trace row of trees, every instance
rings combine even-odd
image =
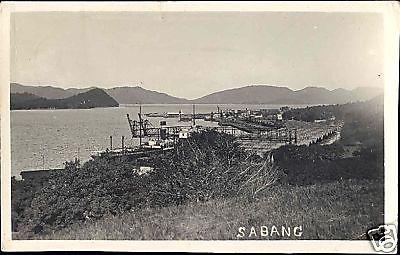
[[[345,104],[309,106],[304,108],[292,108],[283,112],[283,118],[288,120],[291,119],[312,122],[316,120],[323,119],[328,119],[332,117],[339,119],[352,121],[352,118],[356,117],[356,119],[364,120],[368,119],[372,116],[383,115],[383,98],[384,97],[380,96],[364,102],[360,102],[348,103]]]

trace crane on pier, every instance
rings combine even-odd
[[[183,129],[191,129],[193,126],[167,126],[163,125],[159,127],[155,127],[151,124],[149,120],[143,118],[141,110],[141,105],[138,115],[138,120],[132,120],[129,114],[127,114],[127,118],[131,133],[133,138],[139,138],[140,146],[142,143],[142,138],[147,137],[151,138],[155,138],[163,140],[173,137],[179,137],[179,132]]]
[[[187,130],[211,129],[215,130],[219,132],[228,133],[238,137],[253,137],[255,136],[261,139],[265,139],[273,141],[280,141],[292,144],[297,144],[297,129],[289,129],[285,127],[275,128],[240,122],[234,122],[226,121],[224,117],[219,123],[222,126],[216,127],[196,127],[195,117],[196,119],[195,107],[193,104],[192,125],[180,126],[166,126],[165,123],[159,127],[154,127],[148,120],[143,118],[141,110],[141,105],[138,115],[138,120],[132,120],[127,113],[127,117],[131,133],[133,138],[139,138],[140,145],[142,145],[142,138],[146,137],[151,138],[155,138],[159,140],[163,140],[171,138],[177,138],[182,130]],[[218,107],[217,112],[222,116],[222,110]]]
[[[150,135],[154,133],[154,130],[159,128],[157,128],[153,127],[149,120],[143,119],[142,115],[141,106],[140,104],[140,109],[138,115],[138,122],[137,120],[133,120],[131,119],[129,114],[127,114],[127,117],[130,129],[132,136],[132,138],[139,138],[140,144],[141,146],[142,142],[142,138],[145,137],[149,136],[149,132],[150,130]]]

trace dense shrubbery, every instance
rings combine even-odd
[[[284,169],[285,177],[280,179],[280,183],[285,183],[299,185],[304,185],[335,181],[345,179],[383,179],[384,170],[383,161],[377,161],[376,159],[356,157],[348,158],[332,160],[301,160],[287,161],[279,163],[279,166]]]
[[[156,183],[160,183],[163,185],[156,185],[151,192],[151,200],[160,205],[165,205],[166,201],[202,201],[215,198],[234,196],[238,194],[245,193],[251,196],[255,195],[259,189],[262,189],[272,183],[277,179],[279,173],[277,168],[267,160],[256,157],[246,154],[232,136],[226,135],[213,131],[195,134],[191,139],[185,140],[176,147],[176,152],[170,157],[163,157],[156,160],[154,166],[156,170],[152,176]]]
[[[139,194],[145,194],[147,189],[145,181],[141,178],[132,170],[132,166],[127,162],[121,162],[117,165],[104,159],[88,162],[78,169],[71,168],[52,174],[49,179],[37,193],[31,204],[30,213],[31,223],[28,227],[35,232],[41,232],[46,228],[62,228],[68,225],[74,221],[83,221],[87,219],[93,219],[100,218],[105,214],[117,214],[123,211],[131,209],[134,205],[137,206],[144,202],[138,200]]]
[[[310,146],[302,145],[298,146],[294,145],[286,145],[274,150],[273,156],[279,161],[289,161],[310,160],[334,160],[339,158],[343,156],[344,150],[341,145],[335,144],[323,146],[317,145],[319,144],[315,144]]]
[[[279,166],[283,171],[285,177],[280,179],[280,182],[285,183],[300,185],[316,184],[317,183],[334,181],[342,179],[370,179],[383,178],[384,171],[383,158],[383,152],[377,148],[363,148],[359,151],[355,153],[354,157],[347,158],[343,158],[343,147],[340,143],[322,146],[318,145],[304,146],[299,146],[289,145],[281,147],[273,152]]]
[[[25,210],[25,219],[31,219],[25,230],[35,233],[39,233],[62,228],[74,222],[96,219],[108,214],[116,215],[126,211],[130,211],[149,206],[163,206],[181,204],[188,201],[202,201],[215,198],[226,197],[244,193],[254,195],[277,180],[279,172],[276,167],[266,160],[257,159],[245,160],[247,156],[231,136],[211,131],[194,134],[190,139],[181,141],[170,154],[155,156],[142,163],[155,168],[153,172],[146,174],[140,175],[133,169],[137,167],[131,160],[123,159],[117,161],[105,158],[89,161],[80,168],[74,168],[72,164],[67,164],[67,169],[51,175],[47,183],[34,195],[29,210]]]
[[[33,198],[35,197],[37,191],[42,187],[43,183],[41,182],[35,182],[27,180],[28,181],[17,181],[14,176],[11,180],[11,193],[12,191],[11,207],[12,229],[14,230],[19,228],[19,226],[24,224],[29,221],[29,217],[27,217],[27,212],[25,211],[29,208]]]
[[[326,106],[314,106],[303,108],[294,108],[284,112],[283,114],[283,118],[286,119],[296,119],[294,120],[313,122],[314,120],[321,119],[326,119],[330,118],[334,116],[339,116],[340,112],[340,106],[338,105],[330,105]]]

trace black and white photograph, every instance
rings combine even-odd
[[[77,250],[80,241],[173,241],[178,246],[188,241],[232,241],[232,247],[257,240],[250,250],[271,252],[267,246],[283,240],[289,244],[309,241],[309,251],[350,251],[332,241],[349,241],[353,248],[360,244],[366,252],[396,253],[397,249],[397,151],[399,6],[397,2],[365,3],[366,11],[356,10],[363,4],[334,2],[323,6],[323,11],[301,9],[308,4],[280,3],[292,9],[277,9],[276,3],[218,3],[198,4],[186,2],[111,3],[73,3],[39,5],[10,2],[2,5],[2,34],[7,33],[9,42],[2,42],[2,53],[8,53],[1,63],[1,125],[2,225],[7,220],[7,227],[2,228],[2,250],[24,249],[14,247],[25,242],[33,248],[35,242],[65,240],[68,246],[55,248],[46,242],[46,249]],[[198,251],[217,251],[213,244],[205,242]],[[148,249],[163,250],[163,242],[147,243]],[[332,245],[317,249],[319,241],[330,241]],[[94,244],[84,249],[102,250]],[[190,251],[189,246],[182,246],[179,251]],[[292,251],[307,251],[307,242],[302,249]]]

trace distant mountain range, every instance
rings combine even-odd
[[[138,86],[134,87],[117,87],[103,90],[120,104],[135,104],[139,103],[148,104],[338,104],[356,101],[364,101],[383,94],[383,90],[375,87],[360,87],[352,90],[340,89],[330,90],[320,87],[309,87],[299,90],[293,90],[286,87],[282,87],[263,85],[252,85],[239,88],[225,90],[213,93],[197,99],[191,100],[171,96],[165,93],[148,90]],[[11,93],[28,93],[49,99],[61,99],[73,96],[79,93],[86,92],[92,88],[77,89],[75,88],[65,89],[48,86],[26,86],[12,82],[11,87]]]
[[[10,100],[10,106],[11,110],[28,109],[47,109],[51,108],[58,109],[86,109],[98,107],[115,107],[119,106],[118,102],[101,89],[97,88],[94,88],[84,92],[73,95],[69,97],[58,99],[51,99],[26,92],[11,93]],[[51,88],[49,89],[58,93],[59,93],[58,89]]]
[[[174,97],[169,95],[165,93],[161,93],[154,91],[144,89],[138,86],[134,87],[117,87],[109,89],[103,89],[106,93],[115,99],[120,104],[135,104],[139,103],[156,104],[180,104],[191,103],[190,100]],[[38,96],[43,97],[50,99],[60,99],[72,96],[90,90],[96,87],[78,89],[74,88],[65,89],[49,86],[29,86],[23,85],[16,83],[11,83],[11,93],[30,93]]]
[[[254,85],[240,88],[231,89],[218,92],[194,100],[195,103],[210,103],[227,104],[231,103],[250,104],[333,104],[339,104],[354,101],[362,101],[370,99],[383,93],[383,91],[379,89],[370,87],[364,87],[351,90],[340,89],[330,90],[319,87],[309,87],[299,90],[292,90],[286,87],[279,87],[263,85]]]

